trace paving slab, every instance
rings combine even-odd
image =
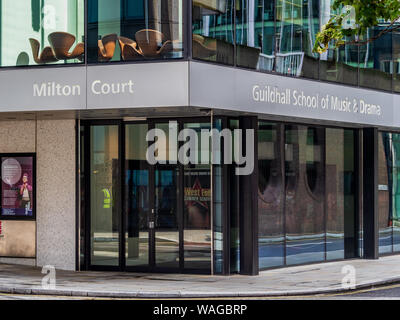
[[[9,294],[26,294],[58,296],[117,298],[209,298],[260,297],[309,295],[335,293],[381,285],[400,282],[400,255],[382,257],[378,260],[365,260],[359,259],[281,268],[261,272],[259,276],[244,276],[240,275],[224,276],[165,274],[126,273],[118,272],[77,272],[56,270],[56,286],[50,289],[42,287],[43,274],[41,268],[3,264],[0,264],[0,293]],[[351,288],[343,287],[342,282],[346,275],[343,271],[350,266],[355,270],[355,286]]]

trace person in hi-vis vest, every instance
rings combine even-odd
[[[110,190],[106,188],[105,187],[102,191],[104,196],[103,201],[103,209],[110,209],[112,206],[112,199]]]

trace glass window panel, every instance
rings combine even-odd
[[[146,266],[149,262],[149,231],[148,227],[149,221],[149,168],[146,159],[146,152],[147,146],[146,135],[148,131],[148,124],[134,124],[125,126],[126,134],[125,179],[125,196],[126,224],[127,228],[126,233],[126,266]]]
[[[392,174],[393,178],[392,187],[392,208],[393,242],[393,249],[396,253],[400,251],[400,134],[392,133],[392,153],[393,165]]]
[[[193,36],[192,47],[193,58],[198,59],[217,62],[229,65],[234,65],[234,32],[233,28],[234,22],[234,0],[193,0],[192,23]]]
[[[279,129],[279,125],[265,122],[259,122],[258,135],[258,168],[259,172],[258,191],[259,231],[259,266],[261,270],[269,267],[280,266],[284,264],[284,226],[283,203],[283,192],[282,169],[281,161],[282,159],[280,137],[282,133]]]
[[[119,134],[119,130],[118,126],[91,126],[90,157],[90,179],[91,213],[90,219],[91,227],[91,265],[110,266],[119,266],[119,234],[120,218],[118,202],[119,160],[119,150],[118,146]]]
[[[1,20],[0,18],[0,66],[21,66],[50,64],[79,63],[84,60],[84,0],[70,0],[66,1],[54,0],[2,0],[0,3]]]
[[[165,268],[179,268],[179,238],[178,215],[177,204],[178,198],[177,194],[178,186],[178,171],[176,167],[161,166],[155,170],[155,253],[156,267]]]
[[[397,92],[400,92],[400,32],[399,30],[395,30],[393,31],[392,32],[392,43],[393,63],[392,61],[393,67],[393,90]],[[399,23],[395,23],[395,27],[399,27]]]
[[[323,128],[319,128],[302,126],[288,126],[285,127],[285,145],[286,197],[285,201],[286,233],[286,257],[288,265],[317,261],[323,261],[325,257],[324,202],[325,197],[324,190],[324,150],[325,132]]]
[[[360,73],[360,86],[375,89],[388,90],[392,90],[392,82],[393,68],[394,66],[392,56],[392,34],[388,33],[369,43],[360,47],[359,71]],[[382,24],[381,26],[368,30],[365,38],[368,39],[375,37],[384,29],[386,24]]]
[[[274,0],[242,0],[236,2],[236,44],[237,66],[266,71],[273,71],[274,61],[274,35],[275,31],[274,22],[275,12]]]
[[[183,58],[183,23],[182,0],[88,0],[88,59],[89,63],[117,61],[127,61],[157,59]]]
[[[336,48],[329,48],[328,51],[320,55],[320,79],[330,81],[344,83],[352,85],[358,85],[358,46],[354,45],[347,45]],[[327,23],[331,17],[332,10],[331,9],[331,0],[323,0],[321,3],[321,11],[320,16],[323,24]],[[349,41],[352,39],[346,39]]]
[[[382,254],[400,250],[400,183],[400,134],[385,132],[379,133],[379,252]]]
[[[379,224],[379,254],[390,253],[393,251],[392,245],[393,243],[392,221],[393,213],[393,179],[392,138],[392,134],[388,133],[379,133],[379,165],[378,188]]]
[[[316,34],[319,30],[320,22],[320,1],[310,0],[276,0],[276,32],[277,36],[276,41],[275,68],[276,72],[297,77],[302,76],[309,78],[318,79],[318,72],[319,58],[318,54],[312,52]]]
[[[211,186],[211,165],[200,165],[189,165],[184,167],[184,260],[185,269],[211,270]],[[215,250],[222,252],[222,222],[221,201],[222,197],[220,184],[221,178],[218,170],[216,170],[216,197],[214,205],[216,211],[214,215],[214,228]],[[205,147],[201,144],[200,134],[202,129],[211,130],[211,123],[186,123],[184,129],[192,129],[196,131],[198,135],[198,154],[200,159],[202,151],[210,151],[202,149]]]
[[[178,123],[172,121],[168,123],[158,123],[155,125],[155,129],[159,130],[160,135],[158,135],[156,142],[159,148],[156,149],[155,156],[159,163],[166,164],[170,161],[174,160],[169,158],[174,156],[172,154],[176,155],[178,152],[176,149],[176,145],[170,145],[170,136],[169,138],[170,131],[170,127],[178,129]],[[141,153],[145,158],[146,154],[144,148]],[[170,151],[173,153],[170,155]]]
[[[342,83],[352,85],[358,85],[358,46],[352,45],[348,45],[333,49],[328,49],[328,51],[322,54],[320,58],[320,79],[323,80]]]
[[[354,181],[355,177],[354,158],[354,134],[352,130],[326,128],[326,215],[327,237],[327,260],[343,259],[356,256],[355,247],[356,249],[355,220],[355,206]]]
[[[213,168],[213,207],[214,219],[213,223],[214,241],[214,267],[213,269],[215,274],[221,274],[223,271],[224,256],[223,253],[223,211],[224,206],[223,199],[223,194],[228,190],[224,190],[223,183],[223,166],[216,164]],[[214,128],[221,132],[222,129],[222,120],[217,118],[214,122]],[[222,145],[221,148],[220,153],[222,150]]]

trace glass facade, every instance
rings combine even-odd
[[[183,54],[183,25],[182,0],[88,0],[88,62],[93,63],[115,61],[128,61],[154,59],[181,58]]]
[[[379,214],[379,254],[386,254],[400,251],[400,133],[380,132],[379,137],[379,165],[378,192]]]
[[[331,16],[331,0],[236,0],[194,0],[192,28],[193,36],[193,58],[227,64],[245,68],[297,77],[301,77],[389,91],[400,91],[399,79],[399,31],[395,30],[372,42],[362,46],[351,44],[337,48],[329,48],[327,52],[320,55],[313,52],[315,38],[322,25],[328,22]],[[368,31],[363,39],[373,38],[388,26],[383,22],[376,27]],[[354,39],[346,39],[350,42]]]
[[[90,209],[91,247],[91,265],[96,266],[117,266],[119,263],[119,248],[120,242],[119,238],[120,222],[120,201],[118,201],[118,179],[119,157],[119,150],[118,141],[119,137],[118,126],[110,125],[104,126],[100,125],[91,127],[90,156],[90,186],[91,204]]]
[[[313,52],[315,38],[322,25],[329,21],[331,14],[331,0],[192,0],[192,21],[187,21],[189,16],[185,14],[187,3],[182,0],[47,0],[0,0],[0,67],[83,63],[86,55],[88,64],[96,63],[175,59],[187,57],[185,50],[190,44],[193,58],[238,67],[296,77],[301,77],[387,91],[400,92],[399,32],[395,27],[392,32],[364,45],[351,44],[337,48],[332,47],[320,55]],[[379,25],[366,31],[362,39],[374,38],[389,25],[382,21]],[[185,42],[187,32],[193,33],[191,44]],[[85,2],[87,6],[87,15],[85,18]],[[87,34],[85,34],[85,19],[87,24]]]
[[[258,193],[259,225],[259,264],[261,269],[279,266],[348,258],[357,256],[357,239],[355,199],[355,139],[353,130],[294,125],[285,125],[259,121],[258,145],[259,155],[259,189]]]
[[[85,52],[84,39],[84,0],[70,0],[66,1],[54,0],[21,0],[17,1],[9,0],[0,0],[0,66],[4,67],[70,63],[78,63],[83,61]]]
[[[211,270],[212,234],[211,226],[212,215],[211,202],[212,198],[211,193],[211,166],[206,164],[193,164],[184,166],[184,177],[183,181],[184,193],[184,204],[183,208],[184,224],[184,252],[185,268],[202,270]],[[197,133],[198,141],[198,149],[197,151],[198,159],[202,159],[202,153],[210,151],[202,144],[200,136],[202,130],[211,130],[211,123],[185,123],[183,129],[192,129]],[[222,233],[220,229],[220,237],[217,236],[218,232],[214,232],[215,239],[222,238]],[[220,227],[217,218],[214,222],[214,228]],[[221,214],[216,214],[215,217],[220,218]]]
[[[233,66],[234,62],[234,20],[235,15],[234,8],[234,0],[218,0],[214,1],[206,0],[193,0],[193,5],[192,20],[193,18],[192,53],[194,58],[221,63]]]
[[[146,158],[147,143],[146,139],[146,135],[148,131],[148,124],[132,124],[126,126],[125,131],[125,186],[125,206],[124,204],[125,216],[124,214],[126,228],[125,232],[126,256],[126,265],[130,267],[135,266],[144,266],[148,265],[149,257],[149,234],[150,232],[148,223],[150,215],[149,167]]]
[[[215,235],[213,244],[212,227],[212,177],[210,164],[177,163],[177,158],[187,144],[178,141],[178,130],[175,137],[174,130],[184,129],[191,133],[195,133],[198,139],[198,150],[190,150],[201,159],[210,146],[203,142],[200,135],[204,130],[211,131],[211,122],[179,121],[169,121],[143,121],[128,123],[113,121],[105,125],[95,122],[83,122],[81,132],[81,160],[83,164],[81,173],[82,207],[82,233],[87,234],[86,239],[80,239],[84,249],[81,253],[84,268],[142,271],[166,271],[175,272],[193,270],[199,273],[210,273],[212,269],[213,247],[223,247],[217,243],[222,237],[222,212],[214,212]],[[158,160],[153,166],[147,160],[150,147],[157,145],[154,152]],[[155,129],[158,133],[154,144],[146,140],[151,129]]]

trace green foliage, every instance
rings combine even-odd
[[[348,38],[356,39],[354,43],[366,41],[370,39],[362,39],[368,29],[376,26],[383,21],[389,23],[387,30],[388,32],[394,23],[400,16],[400,0],[334,0],[332,6],[332,12],[335,12],[327,23],[322,27],[320,32],[316,35],[316,39],[313,51],[320,53],[325,52],[331,43],[331,47],[335,48],[343,45],[346,43],[345,39]],[[342,12],[343,6],[352,6],[355,10],[355,26],[350,29],[345,29],[342,24],[348,17],[351,11]]]

